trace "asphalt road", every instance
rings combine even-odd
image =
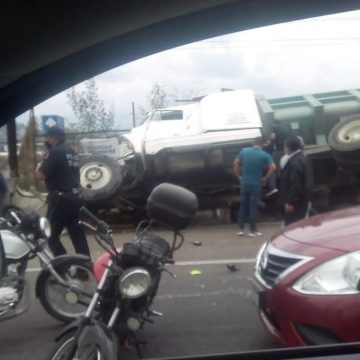
[[[165,314],[162,318],[157,318],[154,325],[148,324],[139,337],[149,343],[143,350],[145,358],[151,358],[221,353],[273,348],[279,347],[270,337],[258,319],[255,307],[252,302],[250,281],[254,264],[254,258],[263,241],[280,228],[279,224],[261,224],[261,229],[266,235],[258,238],[236,237],[236,230],[233,225],[215,225],[207,226],[199,225],[185,232],[185,244],[175,255],[178,264],[168,269],[177,274],[176,280],[165,273],[153,308]],[[52,347],[54,339],[64,326],[46,314],[37,300],[33,299],[30,309],[20,317],[2,323],[0,327],[0,359],[13,360],[34,360],[45,359],[47,354]],[[134,236],[132,230],[115,234],[116,243],[120,245]],[[93,259],[102,251],[89,237]],[[36,278],[36,262],[29,265],[33,270],[27,275],[33,283]],[[133,352],[124,353],[124,359],[137,358]],[[237,271],[231,272],[225,264],[236,264]],[[160,232],[165,237],[171,239],[169,232]],[[200,241],[202,246],[194,246],[193,241]],[[198,270],[198,275],[191,275],[191,270]],[[64,236],[64,241],[68,246],[68,240]]]

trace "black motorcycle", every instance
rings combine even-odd
[[[173,253],[181,247],[184,241],[184,237],[179,231],[189,226],[192,222],[197,210],[197,198],[193,193],[181,187],[165,183],[158,186],[152,191],[147,202],[147,215],[150,220],[139,224],[135,240],[127,243],[119,250],[114,246],[111,230],[105,222],[99,220],[85,208],[80,209],[83,218],[88,218],[82,223],[88,228],[94,231],[96,240],[107,252],[106,260],[103,255],[95,265],[95,274],[99,276],[98,272],[103,272],[96,291],[84,317],[76,322],[69,325],[57,339],[56,346],[47,359],[53,360],[68,359],[80,359],[115,360],[119,359],[120,344],[129,344],[135,347],[140,358],[142,357],[141,346],[142,342],[138,340],[137,333],[143,327],[146,322],[153,322],[152,317],[162,315],[150,309],[157,291],[161,277],[167,263],[174,264]],[[162,238],[149,232],[154,221],[173,231],[173,238],[172,245]]]

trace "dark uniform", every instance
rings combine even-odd
[[[305,218],[309,208],[313,186],[313,173],[310,161],[306,155],[300,150],[291,155],[281,172],[280,182],[282,199],[285,204],[293,205],[294,207],[293,212],[285,214],[285,226],[302,219]]]
[[[86,238],[82,228],[78,223],[79,219],[79,211],[81,204],[78,190],[80,182],[79,165],[79,157],[72,147],[61,141],[58,145],[52,146],[46,155],[39,169],[45,176],[45,181],[48,192],[48,205],[47,216],[51,225],[52,234],[49,240],[49,246],[55,256],[66,254],[66,250],[60,241],[60,235],[64,227],[66,227],[76,252],[90,256],[90,253]]]
[[[282,125],[277,122],[275,122],[272,127],[272,131],[275,135],[275,141],[271,144],[272,146],[271,152],[273,160],[276,166],[276,170],[273,174],[270,179],[269,185],[271,190],[276,189],[279,176],[280,176],[280,161],[284,153],[284,148],[285,140],[291,135],[288,131],[282,127]]]

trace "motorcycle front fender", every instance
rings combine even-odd
[[[69,324],[65,327],[61,333],[54,341],[58,341],[65,335],[72,331],[78,331],[80,327],[82,329],[77,341],[78,347],[85,347],[91,345],[96,345],[99,350],[106,360],[118,360],[119,346],[119,340],[116,336],[111,329],[110,329],[103,323],[98,321],[92,320],[85,318],[80,318]]]
[[[42,282],[42,278],[46,276],[49,271],[49,266],[50,264],[53,268],[54,267],[58,266],[64,263],[70,262],[75,260],[78,261],[91,262],[91,260],[89,256],[79,254],[76,254],[72,255],[61,255],[53,259],[47,266],[42,269],[37,279],[36,284],[35,290],[36,292],[36,296],[39,297],[40,289]]]
[[[80,324],[86,320],[84,318],[80,318],[72,322],[65,326],[61,332],[55,339],[56,343],[58,341],[64,336],[68,333],[79,328],[82,325]]]
[[[97,347],[106,360],[118,360],[119,346],[118,347],[119,340],[111,329],[110,329],[103,323],[94,320],[91,324],[85,325],[79,336],[77,343],[79,348],[94,345]]]

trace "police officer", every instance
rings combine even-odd
[[[79,163],[79,159],[78,155],[72,147],[65,143],[66,138],[63,130],[59,126],[54,126],[47,131],[45,145],[49,149],[43,160],[38,166],[36,172],[36,179],[45,181],[48,193],[48,203],[47,216],[51,225],[52,234],[49,240],[49,247],[55,256],[66,254],[66,250],[60,240],[60,235],[64,227],[66,227],[76,252],[82,254],[90,256],[90,252],[84,232],[82,228],[78,223],[79,219],[80,199],[78,190],[80,182]]]

